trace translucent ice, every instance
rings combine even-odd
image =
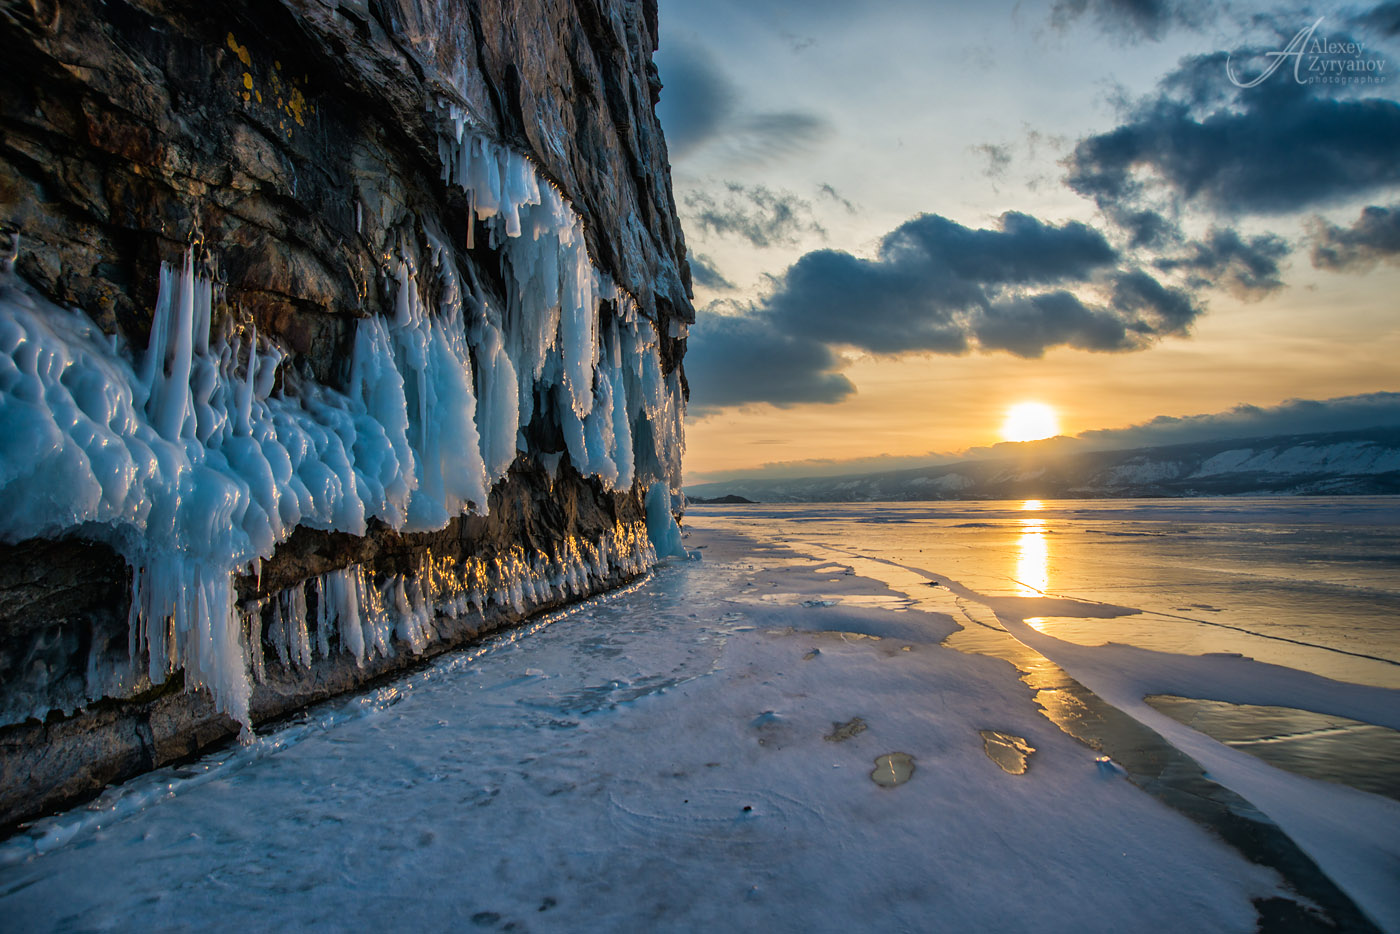
[[[298,588],[245,612],[234,605],[233,574],[254,571],[298,525],[363,534],[371,517],[401,530],[436,530],[458,515],[487,512],[491,484],[505,475],[524,446],[524,429],[536,417],[557,419],[572,466],[610,489],[651,485],[646,520],[669,554],[679,548],[668,492],[679,485],[683,407],[678,371],[663,375],[656,329],[590,260],[583,220],[525,156],[470,132],[463,118],[443,145],[444,180],[461,187],[508,271],[504,308],[474,287],[468,258],[454,256],[449,240],[425,226],[426,258],[401,243],[385,281],[392,308],[358,320],[344,389],[278,376],[287,353],[233,312],[216,309],[216,289],[189,252],[178,265],[162,265],[148,346],[139,353],[104,335],[80,312],[56,308],[4,270],[0,288],[0,489],[7,507],[0,518],[2,540],[78,535],[111,544],[132,566],[131,659],[156,684],[182,668],[187,686],[209,688],[218,707],[247,726],[251,671],[264,671],[264,637],[284,664],[305,667],[313,658],[306,593]],[[630,532],[611,543],[568,542],[559,555],[496,559],[489,588],[457,586],[450,600],[419,576],[374,582],[364,569],[343,569],[318,580],[316,647],[323,656],[337,647],[361,661],[395,652],[394,642],[416,653],[433,637],[432,614],[495,604],[517,607],[583,591],[614,571],[655,559],[651,545]],[[562,452],[530,452],[555,475]]]

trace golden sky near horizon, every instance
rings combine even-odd
[[[1396,388],[1400,371],[1400,268],[1380,268],[1358,287],[1317,275],[1316,289],[1297,288],[1277,300],[1246,304],[1222,295],[1187,338],[1172,338],[1145,352],[1101,355],[1067,348],[1051,350],[1040,360],[1023,360],[1006,354],[880,358],[865,355],[846,370],[858,392],[842,403],[802,405],[784,409],[758,403],[687,421],[686,480],[703,481],[707,474],[780,462],[951,453],[1001,442],[1006,409],[1028,399],[1051,405],[1059,415],[1061,434],[1072,435],[1091,429],[1127,427],[1158,415],[1183,416],[1219,412],[1242,402],[1268,407],[1293,398],[1329,398]]]
[[[662,115],[679,210],[696,275],[697,315],[686,362],[692,390],[685,463],[687,483],[770,464],[949,454],[1002,441],[1007,409],[1026,400],[1053,406],[1063,435],[1142,424],[1152,419],[1400,390],[1400,158],[1390,138],[1400,131],[1400,82],[1338,87],[1301,86],[1285,68],[1255,89],[1231,86],[1224,53],[1241,69],[1315,20],[1286,5],[1245,1],[1232,8],[1193,2],[1151,8],[1102,0],[1066,17],[1068,7],[998,0],[937,11],[913,0],[876,0],[858,16],[832,0],[662,0]],[[1172,327],[1111,295],[1112,284],[1127,273],[1145,274],[1196,307],[1186,326]],[[1328,3],[1317,35],[1366,39],[1366,56],[1394,65],[1400,39],[1350,4]],[[1116,343],[1026,311],[1036,300],[1059,297],[1098,322],[1127,323],[1129,337]],[[1071,238],[1090,235],[1113,256],[1093,268],[1025,272]],[[1176,232],[1144,248],[1122,218],[1131,210],[1155,214]],[[1369,236],[1363,251],[1324,268],[1311,252],[1328,224],[1333,246]],[[968,337],[968,353],[930,352],[926,322],[934,319]],[[940,238],[921,259],[888,247],[892,232]],[[1327,107],[1352,121],[1332,137],[1290,129],[1320,125]],[[1115,132],[1126,129],[1153,140],[1134,154],[1115,156]],[[1040,239],[1014,237],[1008,211],[1039,225]],[[939,293],[971,286],[979,297],[955,308]],[[1026,357],[993,347],[1023,338],[1034,344]],[[1361,231],[1364,210],[1381,211],[1376,229]],[[1228,147],[1203,128],[1226,123]],[[1086,164],[1099,175],[1071,182]],[[1237,235],[1233,254],[1218,233]],[[726,369],[724,356],[752,355]]]

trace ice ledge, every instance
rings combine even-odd
[[[539,574],[521,573],[509,559],[474,566],[484,575],[485,589],[471,588],[472,576],[459,575],[427,581],[391,575],[368,587],[380,598],[403,594],[436,595],[438,612],[416,616],[421,633],[430,627],[433,636],[419,645],[388,632],[387,652],[370,645],[362,658],[340,647],[339,619],[319,630],[314,601],[305,633],[284,610],[314,589],[327,592],[326,578],[358,578],[359,568],[330,573],[261,601],[265,660],[251,690],[249,714],[255,724],[268,722],[334,696],[354,691],[393,673],[406,671],[494,632],[625,585],[645,575],[655,557],[639,523],[625,524],[589,543],[559,565],[538,565]],[[0,727],[0,837],[14,830],[19,822],[82,801],[110,784],[179,760],[238,735],[241,725],[219,711],[206,691],[186,692],[178,678],[131,700],[104,700],[67,717],[53,716]],[[320,655],[321,633],[325,635],[332,651]],[[299,645],[310,649],[306,656],[292,658]],[[279,622],[272,607],[280,603],[284,609]],[[289,657],[284,664],[278,649],[279,641]],[[478,593],[483,599],[479,609],[472,600]],[[426,607],[410,597],[410,606]]]

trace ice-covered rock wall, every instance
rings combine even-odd
[[[688,283],[655,105],[655,6],[649,2],[291,1],[210,6],[171,0],[10,5],[0,12],[0,43],[12,66],[0,113],[0,211],[9,239],[0,285],[0,681],[0,824],[403,665],[514,618],[622,582],[679,547],[669,504],[680,478]]]

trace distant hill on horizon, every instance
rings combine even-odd
[[[1049,453],[1028,447],[1021,456],[959,461],[935,466],[843,476],[788,479],[742,479],[690,485],[685,492],[696,502],[734,496],[766,502],[854,502],[977,499],[1023,499],[1122,498],[1258,495],[1400,495],[1400,425],[1336,432],[1208,441],[1120,450]]]

